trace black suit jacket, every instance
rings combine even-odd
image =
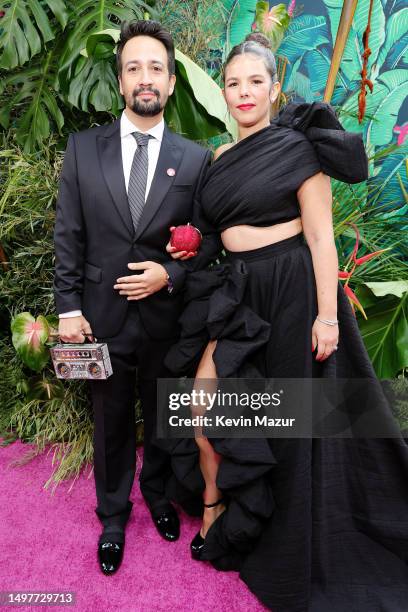
[[[96,337],[107,338],[117,334],[123,323],[130,302],[113,287],[119,277],[133,274],[126,265],[130,262],[153,261],[163,264],[172,279],[174,290],[170,294],[166,287],[152,295],[137,302],[145,329],[154,339],[175,337],[178,332],[177,320],[181,313],[183,300],[183,286],[187,272],[207,265],[223,248],[219,236],[210,230],[201,213],[199,199],[200,186],[211,159],[210,151],[172,132],[165,126],[158,162],[145,206],[136,233],[134,231],[126,192],[122,161],[119,118],[111,124],[90,129],[69,135],[61,176],[57,201],[54,239],[56,260],[55,264],[54,293],[58,314],[81,308]],[[169,226],[191,222],[203,232],[203,239],[197,256],[185,262],[173,261],[165,249],[170,236]],[[167,174],[169,167],[175,170],[174,177]]]

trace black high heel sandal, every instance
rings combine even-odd
[[[191,542],[190,547],[192,558],[196,560],[202,560],[201,558],[202,550],[204,545],[205,539],[201,535],[201,529],[196,535]],[[211,504],[204,504],[204,507],[211,508],[216,506],[224,502],[223,497],[216,502]]]

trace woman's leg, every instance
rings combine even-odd
[[[221,499],[222,495],[221,491],[216,487],[216,478],[219,464],[222,456],[215,452],[212,445],[207,438],[202,435],[201,428],[196,428],[196,432],[195,439],[200,451],[200,467],[206,485],[203,495],[204,504],[211,504]],[[217,341],[215,340],[209,342],[200,361],[195,378],[194,390],[203,390],[207,393],[214,393],[217,389],[217,375],[215,366],[212,357]],[[211,508],[204,508],[203,523],[200,533],[203,538],[211,525],[215,520],[225,509],[223,503]],[[204,414],[206,409],[206,403],[192,409],[194,414]]]

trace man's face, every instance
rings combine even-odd
[[[122,73],[119,78],[120,92],[124,97],[127,106],[135,113],[141,116],[155,116],[163,111],[169,96],[173,93],[176,77],[168,73],[168,60],[166,47],[159,41],[149,36],[138,36],[129,40],[125,45],[122,51]]]

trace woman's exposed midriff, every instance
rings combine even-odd
[[[290,221],[265,227],[259,227],[248,225],[238,225],[226,229],[221,233],[221,237],[224,247],[229,251],[243,251],[256,249],[285,239],[298,234],[303,231],[301,217],[299,217]]]

